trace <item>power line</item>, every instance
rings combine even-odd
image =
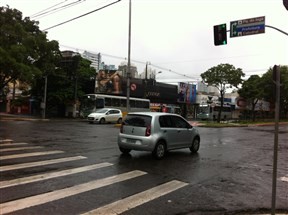
[[[67,23],[83,17],[95,12],[99,11],[100,10],[110,6],[121,1],[122,0],[118,0],[116,1],[111,3],[99,8],[89,12],[76,17],[61,23],[55,25],[50,27],[43,30],[44,31],[54,28]]]
[[[86,0],[82,1],[84,0],[77,0],[75,1],[62,6],[55,8],[52,9],[45,12],[45,9],[44,12],[40,13],[39,12],[36,16],[35,14],[33,17],[30,18],[37,18],[38,16],[38,20],[39,19],[48,15],[50,15],[57,12],[61,11],[68,8],[79,4],[84,2]]]
[[[45,11],[57,6],[62,4],[68,0],[64,0],[66,1],[61,2],[49,7],[34,14],[30,15],[31,19],[32,18],[36,16],[41,13],[45,12]]]

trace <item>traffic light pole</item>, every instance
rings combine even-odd
[[[273,165],[273,169],[272,188],[272,195],[271,214],[274,215],[275,215],[276,202],[276,198],[277,178],[277,170],[278,150],[278,142],[279,122],[279,113],[280,93],[280,67],[275,65],[273,69],[273,79],[276,78],[273,81],[276,86],[275,88],[276,90],[275,112],[275,124],[274,143],[274,148]]]

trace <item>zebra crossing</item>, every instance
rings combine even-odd
[[[10,140],[0,140],[0,172],[1,176],[0,185],[0,191],[2,196],[0,199],[0,209],[1,215],[13,213],[21,214],[22,210],[39,210],[39,208],[56,201],[64,201],[69,198],[99,189],[107,189],[111,186],[116,186],[120,183],[126,182],[133,183],[133,181],[150,174],[140,170],[132,170],[111,175],[100,174],[102,169],[114,167],[114,164],[106,162],[89,164],[73,167],[74,162],[84,161],[87,158],[83,156],[65,156],[65,151],[53,150],[49,150],[41,146],[32,146],[27,143],[15,143]],[[139,192],[133,193],[128,196],[121,196],[112,201],[94,208],[90,208],[84,211],[74,212],[76,214],[119,214],[125,212],[163,196],[176,191],[188,185],[188,183],[176,180],[172,180],[156,184]],[[46,183],[52,180],[62,179],[63,180],[67,177],[71,177],[78,174],[86,174],[90,171],[98,171],[100,176],[92,178],[85,182],[80,182],[70,186],[58,188],[50,191],[44,190],[34,194],[25,196],[24,191],[27,187],[31,188],[33,194],[33,186],[38,183]],[[58,169],[55,171],[47,171],[26,176],[22,173],[20,177],[14,176],[11,179],[11,172],[18,171],[25,171],[34,168],[48,167],[50,165],[58,165],[73,162],[68,169]],[[15,196],[6,199],[5,197],[8,193],[9,189],[16,189]],[[34,161],[19,163],[19,159],[26,158],[34,159]],[[64,157],[47,159],[47,155],[60,155]],[[52,214],[63,214],[63,211],[58,213],[56,209]],[[5,174],[10,175],[9,179],[5,181]],[[13,159],[17,159],[18,163],[13,163]],[[18,193],[22,195],[17,197]],[[42,156],[45,156],[42,161]]]

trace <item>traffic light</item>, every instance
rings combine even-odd
[[[220,25],[215,25],[214,28],[214,44],[215,46],[222,45],[226,45],[227,43],[227,37],[226,28],[226,24],[222,24]]]

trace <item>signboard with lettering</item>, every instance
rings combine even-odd
[[[265,16],[260,17],[252,18],[247,19],[234,21],[230,22],[230,35],[231,39],[233,37],[245,36],[263,33],[265,33]]]

